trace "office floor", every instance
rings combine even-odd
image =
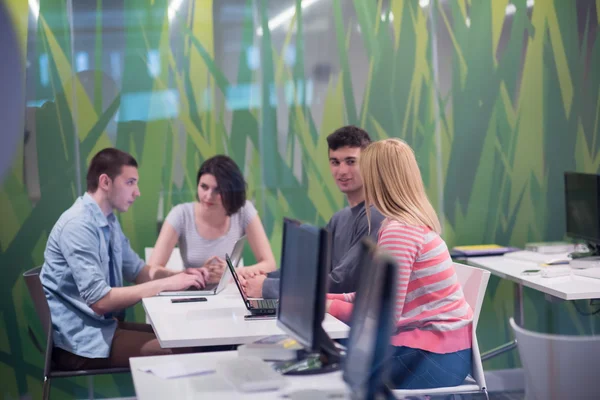
[[[511,392],[495,392],[489,394],[489,400],[524,400],[525,396],[523,391],[515,391]],[[482,394],[474,394],[472,395],[457,395],[453,398],[456,400],[485,400],[485,396]],[[447,396],[433,396],[428,400],[446,400],[452,398]]]
[[[525,395],[523,391],[522,391],[517,392],[494,393],[490,395],[490,400],[494,399],[499,400],[523,400],[525,399]],[[480,397],[484,399],[484,396]]]
[[[525,400],[524,391],[515,391],[513,392],[501,392],[489,393],[489,400]],[[476,395],[456,395],[453,400],[485,400],[485,395],[474,394]],[[412,397],[404,400],[448,400],[453,397],[443,396],[436,396],[432,397]],[[136,400],[136,397],[128,397],[130,398],[110,399],[113,400]]]

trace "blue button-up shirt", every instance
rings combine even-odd
[[[51,231],[44,255],[45,259],[40,276],[48,302],[52,319],[54,345],[77,355],[90,358],[109,358],[112,341],[117,324],[113,318],[95,313],[90,306],[105,296],[111,290],[110,265],[114,268],[113,275],[114,287],[122,287],[124,279],[133,283],[145,263],[131,248],[114,214],[105,216],[93,198],[87,193],[76,200],[72,207],[61,215]]]

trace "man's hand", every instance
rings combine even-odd
[[[246,279],[250,279],[262,274],[264,274],[259,268],[253,267],[242,267],[244,268],[240,268],[236,269],[237,275],[242,278]]]
[[[225,270],[226,266],[226,262],[218,256],[214,256],[209,258],[201,269],[205,269],[208,271],[208,275],[207,284],[217,284],[220,280]]]
[[[263,285],[265,278],[266,280],[266,275],[260,274],[253,277],[245,279],[245,283],[243,283],[243,289],[247,296],[251,298],[263,298],[262,291]]]
[[[202,278],[203,283],[204,281],[203,287],[206,286],[206,282],[208,281],[209,275],[209,271],[205,268],[186,268],[184,272],[188,274],[197,276],[201,278]]]
[[[184,273],[182,272],[170,277],[159,280],[163,285],[162,291],[175,291],[184,290],[188,288],[193,287],[199,289],[203,288],[205,285],[205,281],[203,276],[196,273]]]

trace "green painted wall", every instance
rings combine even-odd
[[[213,0],[184,1],[171,19],[168,0],[128,0],[124,5],[108,7],[107,2],[75,2],[72,26],[67,6],[63,0],[41,0],[39,14],[23,1],[9,0],[30,66],[26,82],[30,134],[18,150],[12,170],[0,185],[0,349],[1,393],[5,399],[41,395],[42,358],[27,335],[28,326],[40,337],[42,331],[20,274],[42,263],[46,237],[60,213],[70,206],[84,185],[86,163],[97,150],[112,144],[133,154],[139,160],[142,197],[119,220],[139,254],[156,240],[157,219],[175,204],[193,199],[195,171],[205,157],[227,152],[242,166],[277,258],[284,214],[322,225],[345,203],[328,172],[324,135],[349,122],[366,128],[375,138],[402,137],[415,148],[429,194],[444,220],[444,236],[449,245],[493,242],[518,246],[530,241],[562,239],[564,235],[562,173],[567,170],[598,172],[600,165],[598,137],[600,133],[600,1],[539,0],[528,10],[526,0],[451,0],[421,8],[418,1],[322,0],[320,6],[331,16],[327,33],[335,43],[337,70],[330,76],[321,102],[310,105],[307,85],[312,75],[305,68],[310,49],[319,48],[313,36],[304,33],[318,17],[296,0],[296,35],[290,27],[283,41],[274,39],[267,28],[272,6],[283,8],[280,2],[248,1],[235,3],[242,16],[235,65],[224,65]],[[548,304],[540,294],[525,290],[527,326],[538,330],[582,334],[598,332],[599,320],[580,316],[572,304]],[[512,314],[512,285],[492,277],[477,332],[482,350],[490,349],[509,338],[506,321]],[[98,397],[133,395],[130,376],[94,378]],[[86,397],[86,379],[55,380],[54,398]],[[79,72],[78,37],[92,38],[87,69],[98,72]],[[107,65],[114,61],[109,47],[116,42],[122,43],[120,78],[111,77]],[[232,91],[253,87],[247,107],[229,110]],[[273,105],[271,87],[282,88],[293,82],[289,103]],[[171,107],[158,94],[167,91],[177,97],[177,116],[155,119]],[[486,368],[507,368],[518,364],[516,353],[487,362]],[[253,46],[260,49],[260,69],[251,69],[245,54]],[[289,48],[295,48],[295,63],[288,65],[285,56]],[[355,46],[367,63],[359,71]],[[155,101],[141,100],[139,93],[157,94]],[[155,74],[147,73],[149,58],[154,57]],[[143,320],[139,306],[128,317]],[[116,19],[119,29],[117,37],[110,36]],[[590,310],[586,302],[577,302],[580,310]]]

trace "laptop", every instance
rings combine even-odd
[[[245,305],[249,312],[253,315],[275,315],[277,311],[278,305],[278,300],[274,299],[248,299],[242,288],[238,277],[231,259],[227,254],[226,256],[226,261],[231,274],[232,275],[245,304]]]
[[[162,296],[206,296],[215,295],[221,292],[228,285],[231,274],[230,269],[226,267],[218,284],[210,285],[202,289],[192,288],[180,291],[165,291],[158,294]],[[232,253],[232,263],[236,268],[241,258],[246,239],[245,235],[236,241]]]

